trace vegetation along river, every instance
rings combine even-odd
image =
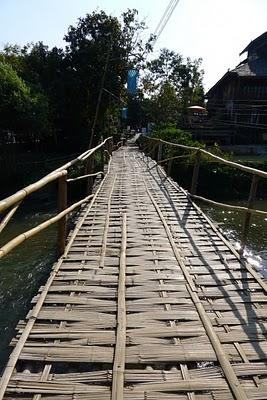
[[[30,307],[30,302],[32,298],[37,292],[39,287],[46,281],[52,265],[56,258],[56,251],[55,247],[56,235],[56,226],[51,227],[20,246],[13,252],[0,262],[0,371],[3,366],[8,356],[8,344],[14,335],[14,330],[18,321],[24,318]],[[267,273],[267,218],[261,218],[253,216],[246,254],[254,265]],[[215,221],[219,223],[224,223],[220,227],[237,246],[240,235],[243,215],[241,213],[208,207],[201,204],[202,209]],[[50,217],[53,213],[52,210],[32,213],[32,209],[18,215],[1,236],[1,245],[10,238]],[[267,201],[259,201],[256,206],[267,211]]]

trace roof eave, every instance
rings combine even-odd
[[[211,92],[213,92],[219,84],[221,84],[227,77],[232,76],[237,76],[239,75],[235,72],[231,71],[227,71],[222,77],[220,80],[216,82],[214,86],[210,88],[208,92],[205,94],[205,98],[208,98],[210,96]]]

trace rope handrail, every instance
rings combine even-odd
[[[197,151],[220,162],[233,167],[252,174],[257,175],[261,177],[267,178],[267,172],[254,168],[246,166],[242,164],[237,163],[233,161],[228,160],[214,154],[204,149],[198,147],[192,146],[183,145],[166,141],[162,139],[145,136],[143,136],[143,137],[152,141],[183,149],[193,151]]]

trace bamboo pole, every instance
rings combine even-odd
[[[72,182],[83,179],[90,177],[95,177],[99,175],[103,175],[105,174],[101,171],[98,172],[93,174],[91,174],[83,175],[75,178],[71,178],[67,179],[67,182]]]
[[[60,256],[64,253],[67,234],[67,218],[65,214],[59,221],[58,223],[57,242],[57,246],[58,256]],[[67,174],[64,175],[58,179],[58,213],[60,213],[66,209],[67,209]]]
[[[246,212],[244,219],[242,234],[241,239],[240,254],[243,254],[244,248],[246,244],[247,238],[249,231],[251,219],[251,214],[250,212]],[[248,209],[253,209],[256,198],[257,188],[258,186],[259,176],[253,174],[253,178],[251,184],[249,196],[247,206]]]
[[[104,172],[105,160],[104,149],[106,148],[102,147],[101,146],[100,153],[100,169],[103,174]]]
[[[35,227],[21,234],[14,238],[2,247],[0,249],[0,259],[6,255],[12,250],[22,243],[26,240],[34,236],[48,227],[57,222],[63,217],[88,200],[94,196],[90,195],[81,200],[74,204],[55,216],[47,220]]]
[[[117,312],[117,318],[116,339],[114,359],[113,365],[112,384],[112,393],[111,400],[123,400],[124,384],[125,361],[126,343],[126,326],[127,328],[126,319],[126,256],[127,234],[127,218],[126,213],[123,213],[122,230],[122,237],[120,255],[119,276],[118,289]]]
[[[107,149],[110,155],[112,156],[113,150],[113,137],[110,137],[112,138],[108,141],[107,145]]]
[[[117,178],[117,174],[115,174],[115,175],[109,195],[108,200],[107,207],[105,224],[102,239],[102,244],[101,249],[99,263],[99,267],[104,269],[106,251],[107,245],[107,241],[109,226],[110,215],[111,209],[111,205],[113,192],[115,187],[115,183]]]
[[[159,162],[160,162],[162,158],[163,147],[162,143],[159,143],[158,146],[157,159],[156,157],[158,163]]]
[[[171,158],[168,162],[167,169],[167,175],[170,176],[171,174],[173,161]]]
[[[72,166],[79,162],[84,161],[93,154],[102,146],[108,141],[112,139],[112,137],[108,137],[101,143],[95,147],[91,149],[86,150],[85,152],[81,154],[76,158],[70,161],[49,174],[60,171],[64,169],[67,169]]]
[[[199,151],[203,154],[216,160],[226,165],[228,165],[237,169],[260,176],[266,178],[267,176],[267,172],[263,171],[243,165],[229,160],[227,160],[214,154],[209,152],[209,151],[196,147],[183,145],[169,142],[161,139],[153,138],[146,137],[148,140],[157,142],[160,141],[160,142],[171,146],[193,151]]]
[[[247,213],[265,217],[267,216],[267,211],[260,210],[248,208],[247,207],[232,205],[224,203],[217,202],[206,198],[201,196],[195,195],[188,193],[189,197],[193,199],[199,200],[204,202],[210,204],[215,207],[219,207],[229,209],[235,211],[247,212]]]
[[[200,196],[192,196],[188,193],[181,187],[178,189],[176,185],[172,179],[167,176],[163,168],[159,165],[159,169],[163,175],[172,187],[177,191],[182,191],[187,197],[188,195],[189,200],[194,207],[202,216],[207,222],[212,229],[236,257],[240,262],[248,271],[258,283],[266,294],[267,292],[267,285],[263,279],[253,267],[247,262],[243,259],[233,246],[218,229],[210,219],[206,215],[200,208],[196,203],[194,203],[191,197],[200,198]]]
[[[92,156],[87,159],[87,160],[85,168],[86,174],[87,175],[88,175],[86,190],[86,194],[88,194],[88,195],[92,193],[93,185],[94,164],[94,156]]]
[[[30,185],[10,196],[1,201],[0,202],[0,212],[2,212],[8,208],[12,206],[22,200],[27,196],[32,193],[42,188],[52,181],[56,180],[65,174],[66,174],[66,171],[61,171],[49,175]]]
[[[4,399],[3,398],[8,384],[24,345],[32,329],[36,319],[38,316],[42,306],[44,302],[49,289],[64,259],[65,258],[61,257],[50,275],[47,282],[44,287],[33,310],[32,309],[31,317],[28,321],[18,341],[16,346],[13,350],[10,356],[3,374],[0,379],[0,400]],[[107,177],[110,172],[110,168],[111,160],[109,161],[107,173],[103,180],[99,186],[95,194],[87,197],[79,202],[81,204],[89,199],[93,197],[92,201],[81,220],[77,224],[67,245],[65,250],[64,255],[66,255],[73,243],[81,227],[89,213],[93,204],[105,181]],[[74,203],[69,209],[75,207]],[[78,203],[75,204],[78,206]],[[1,252],[0,257],[1,259]]]
[[[1,233],[8,223],[17,210],[19,206],[20,205],[22,200],[18,202],[7,214],[2,221],[0,225],[0,233]]]
[[[198,181],[199,170],[200,166],[201,158],[201,152],[198,150],[196,153],[195,157],[195,161],[192,178],[191,187],[190,193],[193,194],[197,193],[196,192]]]
[[[238,380],[233,368],[223,347],[201,302],[192,278],[179,252],[170,229],[159,207],[144,180],[144,184],[147,192],[163,224],[175,257],[180,266],[187,283],[187,289],[194,304],[208,336],[210,340],[218,360],[221,366],[228,383],[234,395],[237,400],[247,400],[246,393]]]
[[[161,160],[162,161],[158,162],[158,164],[162,164],[166,162],[171,161],[178,159],[186,158],[191,155],[189,154],[184,154],[186,155],[181,155],[175,156]]]
[[[76,158],[70,161],[32,184],[20,190],[14,194],[0,201],[0,212],[2,212],[13,205],[22,200],[28,195],[40,189],[49,183],[57,179],[61,176],[62,172],[70,167],[81,161],[84,161],[108,141],[110,141],[113,137],[109,137],[100,144],[94,148],[86,151]]]

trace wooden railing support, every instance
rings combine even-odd
[[[92,156],[87,159],[85,169],[85,174],[89,175],[94,173],[94,153]],[[89,195],[92,193],[94,178],[91,176],[89,176],[87,180],[86,194]]]
[[[173,160],[169,160],[167,166],[167,175],[170,176],[171,174],[172,168]]]
[[[163,148],[163,146],[161,142],[159,142],[158,147],[157,158],[157,162],[160,162],[162,158]]]
[[[190,193],[194,195],[196,192],[198,181],[199,170],[200,166],[201,158],[201,151],[199,150],[196,152],[195,161],[192,178]]]
[[[58,179],[58,213],[62,212],[63,211],[67,208],[67,174],[64,175]],[[58,225],[57,246],[58,255],[60,256],[64,253],[66,241],[67,231],[67,217],[66,215],[59,220]]]
[[[155,160],[157,160],[158,154],[158,146],[156,142],[152,148],[152,152],[151,150],[152,155],[151,157]]]
[[[101,170],[104,174],[105,157],[105,148],[109,146],[104,145],[106,146],[101,147],[100,152],[100,172]]]
[[[244,219],[242,234],[241,239],[241,244],[239,252],[242,256],[245,247],[249,231],[251,219],[252,216],[250,212],[246,212]],[[253,175],[253,178],[251,184],[249,196],[247,206],[247,208],[252,209],[254,208],[254,206],[256,198],[258,184],[259,180],[259,176],[257,175]]]
[[[113,137],[111,137],[111,138],[107,143],[107,148],[110,155],[112,156],[113,150]]]

